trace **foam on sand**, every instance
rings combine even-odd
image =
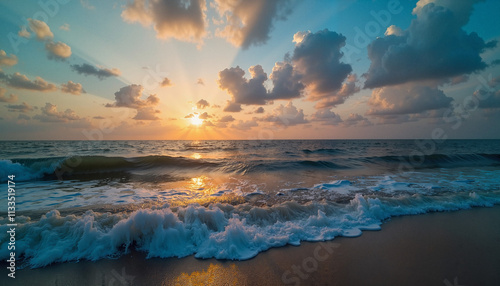
[[[361,235],[362,230],[378,230],[385,219],[395,216],[464,209],[476,206],[491,206],[500,202],[500,191],[484,193],[462,193],[437,196],[410,195],[384,198],[373,198],[358,194],[347,204],[316,202],[301,204],[294,202],[288,202],[268,207],[258,207],[247,204],[234,206],[226,204],[213,204],[207,207],[193,204],[186,207],[170,207],[139,209],[130,213],[123,212],[114,214],[89,211],[80,216],[72,215],[62,216],[58,210],[49,211],[38,221],[20,217],[16,233],[17,242],[16,251],[19,257],[24,257],[24,266],[39,267],[57,262],[76,261],[81,259],[94,260],[119,256],[133,248],[146,252],[148,257],[182,257],[190,255],[200,258],[209,258],[243,260],[251,258],[270,248],[283,246],[288,244],[299,245],[301,241],[322,241],[341,236],[353,237]],[[7,250],[6,218],[1,218],[0,235],[0,259],[6,259],[9,254]]]

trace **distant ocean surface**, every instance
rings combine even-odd
[[[249,259],[270,248],[310,241],[330,240],[338,236],[357,237],[365,230],[378,230],[386,219],[396,216],[465,209],[477,206],[490,206],[500,203],[500,140],[448,140],[441,142],[425,140],[274,140],[267,141],[0,141],[0,182],[7,186],[7,176],[15,174],[16,190],[16,253],[21,266],[39,267],[58,262],[115,258],[133,249],[145,252],[151,257],[181,257],[191,255],[201,258],[236,259]],[[0,260],[9,258],[8,241],[7,191],[0,198]]]

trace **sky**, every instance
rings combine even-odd
[[[488,0],[422,0],[418,1],[376,0],[315,1],[281,0],[138,0],[116,1],[78,0],[43,0],[39,1],[1,1],[0,9],[0,140],[201,140],[224,139],[258,140],[281,139],[400,139],[429,138],[437,141],[449,138],[481,139],[500,138],[500,1]]]

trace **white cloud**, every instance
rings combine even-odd
[[[49,40],[53,38],[54,36],[49,27],[45,22],[38,20],[29,18],[28,21],[29,27],[31,31],[35,34],[37,39],[41,41]]]

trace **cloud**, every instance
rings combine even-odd
[[[301,92],[304,86],[298,81],[300,77],[293,72],[293,67],[288,63],[276,63],[271,75],[271,79],[273,83],[273,88],[270,92],[265,88],[265,83],[268,79],[267,75],[259,64],[249,68],[250,79],[244,78],[245,72],[239,66],[232,68],[227,68],[220,72],[218,82],[221,89],[226,91],[231,95],[232,99],[223,111],[228,111],[237,112],[241,110],[241,104],[250,105],[264,105],[270,101],[282,99],[293,99],[301,96]]]
[[[469,79],[469,75],[463,74],[465,75],[461,75],[451,78],[450,81],[450,85],[454,85],[459,84],[465,82]]]
[[[263,107],[260,107],[256,108],[253,112],[253,113],[260,114],[265,112],[264,108]]]
[[[69,109],[67,109],[63,112],[59,112],[57,109],[57,105],[52,104],[47,102],[45,106],[41,108],[41,114],[37,115],[36,114],[33,118],[41,121],[42,122],[67,122],[71,121],[82,120],[82,118],[77,115],[73,110]]]
[[[279,20],[286,20],[286,18],[292,11],[292,1],[288,0],[276,0],[272,1],[262,0],[243,0],[239,1],[227,0],[216,0],[215,5],[224,26],[223,28],[217,30],[216,35],[224,38],[229,42],[236,46],[246,49],[252,45],[261,45],[267,42],[271,31],[275,22]]]
[[[448,108],[453,99],[447,96],[440,90],[434,87],[414,84],[406,84],[402,85],[379,88],[372,91],[372,95],[367,104],[371,107],[367,114],[370,115],[397,115],[421,113],[425,111]]]
[[[143,108],[137,109],[137,113],[135,117],[133,117],[133,119],[138,120],[157,120],[161,119],[156,115],[162,112],[158,111],[160,110],[156,110],[152,107],[145,107]]]
[[[122,88],[117,92],[115,92],[115,102],[111,104],[106,104],[106,107],[120,107],[139,108],[157,105],[160,99],[154,94],[150,95],[145,99],[141,99],[144,88],[141,85],[133,84]]]
[[[208,119],[213,117],[206,112],[204,112],[202,113],[197,117],[200,119]]]
[[[13,103],[17,101],[18,99],[17,95],[10,94],[7,98],[6,93],[6,89],[0,87],[0,102]]]
[[[352,70],[352,66],[340,61],[344,54],[340,51],[345,45],[346,38],[342,35],[325,29],[316,33],[308,33],[302,32],[294,38],[301,38],[298,40],[291,59],[294,65],[294,69],[301,74],[301,82],[305,84],[309,93],[307,99],[313,101],[319,101],[317,108],[332,107],[342,103],[351,95],[359,90],[355,85],[355,77],[348,78]],[[344,87],[343,82],[347,79],[348,81]]]
[[[25,26],[22,26],[20,31],[18,31],[18,36],[25,38],[30,38],[31,35],[30,32],[28,32]]]
[[[169,78],[166,77],[162,80],[161,85],[163,87],[173,86],[173,84]]]
[[[82,93],[86,93],[84,89],[83,91],[82,85],[79,83],[75,83],[71,81],[68,81],[68,83],[64,84],[65,83],[61,84],[61,91],[66,93],[70,93],[75,95],[79,95]]]
[[[210,106],[208,101],[204,100],[206,99],[201,99],[196,103],[196,107],[199,109],[203,109],[206,108]]]
[[[97,68],[91,65],[84,63],[85,64],[77,65],[78,64],[71,65],[71,68],[75,71],[80,74],[87,75],[92,75],[97,77],[101,80],[108,77],[121,75],[121,71],[119,69],[115,68],[110,69],[104,68]]]
[[[226,115],[228,116],[224,116],[218,120],[218,122],[222,122],[224,123],[231,122],[235,121],[234,117],[231,115]]]
[[[18,115],[18,119],[23,120],[30,120],[31,118],[31,117],[21,113],[21,114]]]
[[[462,26],[468,23],[471,13],[472,15],[473,5],[480,2],[482,2],[485,0],[463,0],[459,1],[449,0],[421,0],[417,2],[415,9],[413,9],[412,14],[419,16],[426,12],[424,7],[428,4],[433,3],[438,6],[442,6],[452,11],[456,20],[458,25]]]
[[[30,30],[36,35],[36,37],[39,41],[43,41],[52,39],[54,36],[49,27],[45,22],[39,20],[28,18],[28,22]]]
[[[351,113],[348,117],[348,118],[343,121],[343,125],[347,127],[355,125],[360,126],[369,126],[373,124],[366,118],[356,113]]]
[[[66,23],[62,25],[58,28],[61,30],[66,31],[70,31],[70,25]]]
[[[261,65],[257,65],[249,68],[251,79],[248,80],[244,78],[245,72],[238,66],[234,68],[225,69],[219,73],[219,86],[222,90],[226,90],[233,98],[233,102],[239,104],[265,104],[267,99],[269,99],[267,90],[264,86],[264,83],[267,79],[267,75],[263,70]]]
[[[64,60],[71,56],[72,52],[71,51],[71,47],[70,47],[66,44],[62,42],[57,42],[57,43],[50,41],[46,41],[48,42],[44,45],[49,54],[48,55],[49,58],[52,59],[60,60]]]
[[[240,104],[235,103],[228,100],[226,105],[223,109],[224,112],[240,112],[242,109]]]
[[[183,41],[200,42],[205,35],[206,17],[205,13],[206,9],[206,4],[205,0],[193,0],[189,1],[179,0],[133,0],[131,3],[127,4],[121,15],[124,21],[131,23],[138,22],[144,26],[148,26],[153,25],[158,38],[163,39],[173,38]]]
[[[303,91],[305,87],[300,81],[303,76],[295,71],[293,67],[290,63],[286,62],[276,62],[271,74],[270,77],[273,83],[273,88],[269,96],[273,99],[288,99],[297,98],[301,96]]]
[[[7,105],[8,111],[13,112],[19,112],[26,113],[34,110],[34,108],[26,103],[24,101],[22,104],[16,105]]]
[[[253,127],[257,127],[258,125],[259,124],[255,121],[250,121],[252,120],[245,121],[239,120],[238,122],[231,125],[231,128],[240,130],[244,131],[249,130]]]
[[[402,29],[394,25],[390,25],[386,30],[384,34],[386,36],[393,35],[398,36],[402,36],[403,32]]]
[[[326,109],[321,109],[312,114],[311,119],[313,121],[321,122],[324,125],[338,125],[343,122],[343,121],[339,115],[334,112],[330,110],[325,108]]]
[[[497,42],[491,41],[487,43],[474,32],[469,34],[462,29],[467,22],[472,9],[472,4],[478,1],[452,1],[446,0],[434,1],[438,4],[446,4],[446,8],[432,3],[426,5],[427,1],[419,1],[414,12],[418,17],[412,20],[409,28],[399,35],[391,35],[375,39],[368,47],[368,55],[371,61],[371,66],[365,75],[365,88],[373,88],[404,83],[413,81],[432,80],[444,80],[448,78],[479,71],[487,67],[480,55],[484,51],[495,46]]]
[[[269,114],[259,120],[268,122],[272,122],[276,125],[285,126],[285,127],[308,123],[308,121],[306,120],[302,109],[298,110],[293,104],[294,103],[290,102],[285,106],[281,105],[274,109],[272,114]]]
[[[187,115],[183,118],[190,119],[188,118],[193,118],[194,116],[194,114],[191,114]]]
[[[495,90],[497,91],[492,90],[488,91],[481,89],[476,91],[475,91],[473,95],[477,100],[479,102],[478,107],[484,109],[493,109],[500,108],[500,90]],[[471,102],[472,106],[475,102]]]
[[[204,80],[202,78],[198,78],[196,84],[201,85],[205,85]]]
[[[146,99],[142,99],[144,89],[141,85],[133,84],[128,86],[123,87],[117,92],[115,92],[115,102],[111,104],[106,104],[105,107],[125,107],[132,108],[137,110],[137,115],[132,119],[139,120],[157,120],[159,119],[157,115],[161,112],[153,108],[159,104],[159,97],[154,94],[149,95]]]
[[[4,50],[0,50],[0,65],[12,66],[17,64],[18,60],[17,56],[12,54],[9,57],[7,54]]]
[[[35,80],[31,81],[24,75],[17,72],[12,75],[7,75],[5,80],[8,85],[15,88],[22,89],[33,90],[45,92],[50,91],[54,91],[58,88],[53,84],[49,83],[40,77],[36,77]]]
[[[352,74],[347,77],[340,90],[334,96],[324,97],[316,104],[316,108],[328,108],[336,106],[342,103],[350,96],[359,91],[360,91],[360,87],[356,84],[358,80],[357,79],[356,75]],[[313,95],[309,98],[314,100],[316,97]]]

